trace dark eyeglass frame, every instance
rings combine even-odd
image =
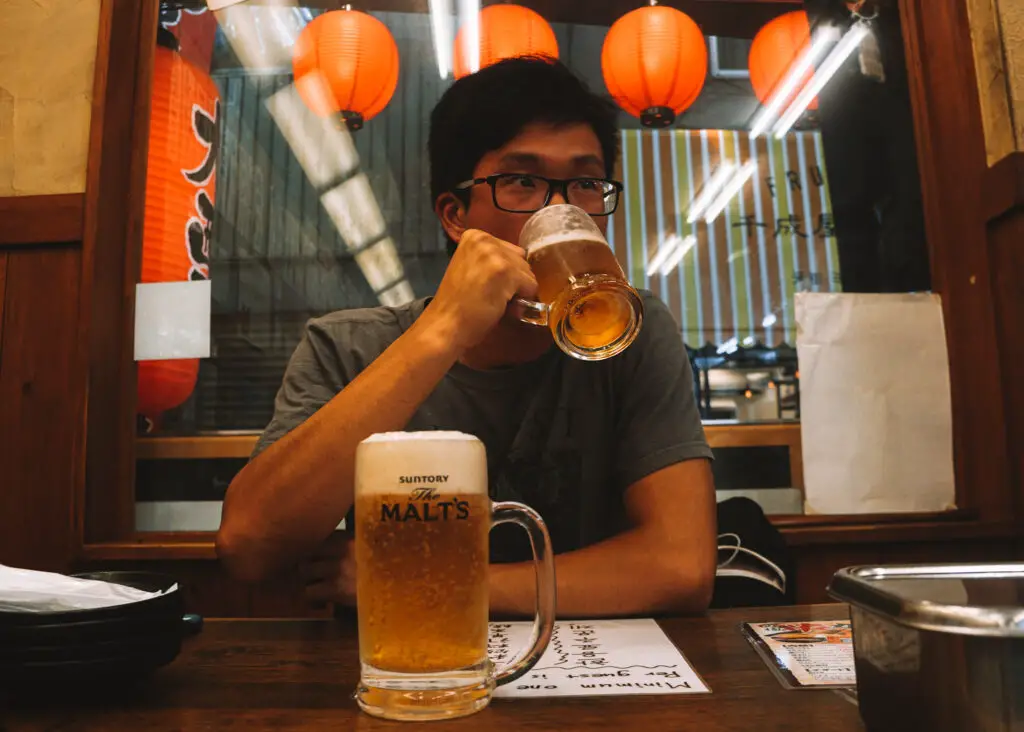
[[[614,205],[611,210],[603,213],[587,213],[592,216],[609,216],[617,211],[625,185],[617,180],[587,176],[583,176],[566,179],[556,179],[530,173],[497,173],[486,177],[474,178],[460,183],[453,187],[454,192],[465,192],[477,185],[486,184],[491,187],[493,204],[500,210],[511,213],[534,213],[546,207],[550,202],[556,191],[560,192],[563,198],[569,202],[568,186],[573,183],[583,181],[591,181],[606,184],[611,184],[615,198]],[[526,210],[510,209],[500,205],[497,199],[497,182],[501,179],[511,177],[529,177],[548,183],[548,191],[544,201],[539,207]]]

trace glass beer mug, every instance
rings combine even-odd
[[[488,495],[486,450],[478,438],[457,432],[377,433],[357,446],[355,474],[355,549],[361,678],[356,697],[361,709],[374,716],[402,720],[431,720],[469,715],[486,707],[496,686],[513,681],[530,670],[545,650],[552,634],[555,608],[554,564],[547,529],[538,514],[524,504],[491,502]],[[493,525],[515,522],[527,530],[535,557],[537,577],[537,610],[529,647],[508,665],[497,669],[487,656],[489,604],[488,535]]]
[[[640,295],[626,280],[612,250],[591,217],[581,209],[569,204],[546,206],[533,215],[524,226],[519,242],[539,284],[539,302],[516,298],[523,322],[550,327],[556,343],[565,353],[578,359],[592,361],[607,359],[625,350],[639,334],[643,318],[643,305]]]

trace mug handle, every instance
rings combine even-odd
[[[550,309],[548,305],[541,303],[517,297],[513,301],[518,310],[516,316],[522,322],[538,326],[545,327],[549,326],[549,315]]]
[[[555,573],[552,549],[547,527],[538,513],[524,504],[513,502],[497,502],[492,505],[491,528],[506,523],[516,523],[527,531],[534,557],[537,597],[535,618],[528,647],[512,661],[498,669],[494,676],[495,685],[498,686],[512,682],[526,674],[537,662],[546,650],[552,636],[555,617],[556,597]]]

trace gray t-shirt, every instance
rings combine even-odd
[[[503,369],[480,371],[456,363],[416,412],[405,430],[457,430],[478,436],[487,448],[491,499],[521,501],[535,508],[546,521],[557,554],[601,541],[626,529],[623,500],[625,490],[636,481],[671,464],[695,458],[711,458],[695,402],[691,368],[676,323],[663,302],[644,291],[645,323],[635,343],[619,356],[600,362],[583,362],[568,357],[555,347],[534,362]],[[315,413],[407,330],[430,302],[421,300],[400,307],[339,311],[311,321],[288,366],[275,403],[275,414],[257,445],[254,456]],[[531,555],[524,531],[502,525],[492,532],[491,561],[524,561]]]

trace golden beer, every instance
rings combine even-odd
[[[533,248],[528,255],[528,261],[538,281],[540,301],[550,304],[549,325],[555,331],[561,322],[567,325],[575,344],[590,349],[597,349],[611,344],[629,329],[634,314],[630,303],[615,286],[624,280],[624,275],[610,247],[605,242],[584,238],[577,238],[549,243]],[[569,287],[575,281],[577,287]]]
[[[364,712],[391,719],[424,720],[466,715],[486,707],[496,685],[518,677],[535,663],[550,639],[554,610],[554,579],[549,540],[544,524],[534,512],[521,504],[490,502],[488,491],[486,452],[482,443],[473,436],[452,432],[376,434],[359,444],[356,455],[354,520],[361,677],[356,697]],[[494,524],[516,521],[530,533],[538,565],[538,608],[535,641],[527,654],[506,668],[496,671],[487,656],[489,601],[488,568],[488,533]]]
[[[519,317],[526,322],[549,327],[558,346],[569,355],[584,360],[601,360],[618,354],[630,345],[639,333],[643,317],[643,305],[639,294],[627,281],[614,253],[590,216],[575,206],[563,204],[543,208],[528,220],[521,233],[520,246],[527,252],[527,260],[538,282],[538,303],[520,299],[518,303],[526,311]]]
[[[356,503],[356,534],[357,588],[361,656],[364,662],[380,670],[407,673],[445,671],[472,666],[486,660],[488,605],[488,535],[490,527],[490,506],[488,496],[442,492],[429,487],[404,493],[361,494]]]

